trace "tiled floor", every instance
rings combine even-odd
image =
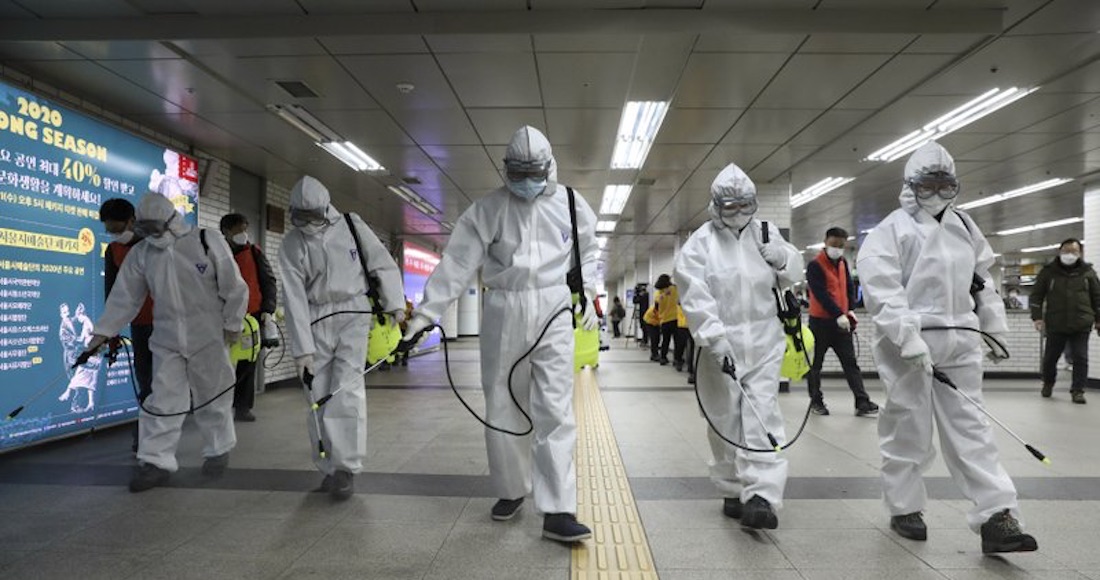
[[[198,475],[200,439],[190,427],[184,437],[173,487],[133,495],[124,489],[132,463],[128,428],[105,431],[0,457],[0,578],[81,579],[395,578],[438,579],[499,578],[568,579],[571,550],[540,538],[541,518],[527,509],[514,521],[496,524],[487,518],[491,503],[482,430],[449,392],[439,353],[412,360],[410,368],[370,375],[367,471],[357,481],[358,494],[345,504],[308,492],[320,482],[310,463],[303,396],[290,388],[259,396],[256,423],[240,425],[230,473],[213,483]],[[878,497],[876,421],[852,415],[850,395],[839,380],[826,381],[826,396],[834,415],[811,418],[802,439],[789,450],[791,477],[778,531],[748,532],[720,514],[720,501],[707,478],[705,426],[683,374],[648,361],[643,351],[618,341],[605,356],[597,377],[661,579],[904,580],[1014,578],[1100,578],[1100,421],[1096,421],[1100,398],[1088,406],[1071,405],[1064,390],[1052,400],[1040,400],[1031,381],[987,380],[987,401],[991,411],[1052,458],[1052,466],[1041,465],[1007,435],[997,432],[1003,462],[1020,489],[1023,516],[1041,545],[1038,553],[982,557],[978,538],[965,527],[965,502],[938,459],[929,473],[928,543],[911,543],[892,534]],[[462,395],[480,408],[476,341],[452,345],[452,370]],[[806,408],[805,390],[798,385],[780,400],[792,435]],[[869,380],[872,398],[882,399],[881,383]]]

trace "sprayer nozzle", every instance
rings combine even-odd
[[[316,403],[315,403],[311,405],[311,410],[315,411],[319,409],[320,405]]]
[[[23,410],[25,406],[20,406],[11,412],[7,415],[5,420],[9,420],[13,419],[20,414]]]
[[[1050,465],[1051,465],[1051,462],[1049,458],[1045,458],[1045,457],[1041,460],[1043,464]]]
[[[769,431],[766,435],[769,441],[769,442],[776,451],[781,451],[781,447],[776,439],[773,434],[772,435]]]

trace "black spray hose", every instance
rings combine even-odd
[[[981,404],[959,389],[955,383],[942,371],[934,367],[932,373],[935,380],[949,387],[972,404],[977,409],[1003,429],[1012,437],[1025,447],[1030,454],[1043,463],[1048,465],[1052,462],[1040,451],[1025,441],[1006,425],[998,419]],[[986,332],[974,328],[955,326],[934,326],[920,329],[924,331],[935,331],[960,330],[978,333],[992,350],[991,354],[994,359],[1005,360],[1010,356],[1006,346],[993,336]]]
[[[488,429],[513,436],[524,436],[530,434],[533,430],[533,423],[530,416],[523,408],[516,397],[513,386],[512,379],[518,365],[533,352],[541,342],[553,322],[563,313],[571,314],[573,310],[569,307],[564,307],[552,315],[542,329],[538,337],[529,349],[514,362],[509,372],[507,381],[509,394],[514,405],[527,422],[528,426],[525,431],[514,431],[491,425],[488,421],[477,414],[464,399],[457,389],[451,374],[446,334],[438,324],[432,324],[418,333],[409,341],[402,340],[392,354],[398,354],[410,350],[419,340],[420,336],[438,327],[441,334],[445,361],[445,368],[449,384],[456,397],[469,413]]]
[[[695,361],[696,380],[694,390],[699,408],[712,431],[722,440],[736,448],[749,452],[776,453],[789,448],[798,440],[805,428],[811,413],[811,407],[808,405],[800,426],[795,436],[783,445],[779,445],[774,435],[769,432],[756,410],[744,387],[736,377],[735,369],[728,358],[722,372],[729,375],[742,391],[742,400],[748,402],[761,425],[765,430],[769,442],[773,447],[769,449],[751,448],[744,444],[736,442],[725,436],[715,424],[706,411],[699,392],[699,362],[701,358],[702,347],[696,350]]]

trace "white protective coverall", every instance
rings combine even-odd
[[[344,388],[317,411],[327,455],[323,459],[316,453],[318,437],[311,415],[307,415],[307,425],[313,446],[315,466],[325,475],[333,475],[336,470],[360,473],[366,455],[367,421],[365,385],[363,374],[373,316],[362,314],[340,314],[311,325],[313,321],[336,311],[371,311],[371,305],[366,293],[368,287],[354,239],[343,214],[332,206],[328,189],[313,177],[307,176],[297,182],[290,193],[290,207],[306,210],[324,210],[329,225],[312,235],[300,228],[292,229],[284,238],[279,256],[288,335],[295,358],[310,355],[313,359],[312,397],[315,401],[339,389]],[[378,280],[381,306],[386,313],[404,309],[404,294],[400,271],[395,261],[370,228],[358,215],[351,214],[364,250],[368,272]]]
[[[566,187],[558,184],[550,143],[542,133],[528,126],[516,131],[506,151],[506,159],[551,162],[545,191],[528,202],[501,186],[475,202],[459,217],[442,258],[426,284],[424,300],[415,313],[435,321],[470,286],[481,267],[485,292],[481,334],[481,374],[486,403],[486,418],[490,424],[510,430],[525,430],[526,423],[508,393],[508,373],[515,361],[532,346],[545,325],[559,310],[571,308],[571,295],[565,278],[573,263],[572,228]],[[486,429],[485,433],[490,473],[495,493],[500,499],[521,499],[533,490],[536,509],[542,513],[576,513],[576,486],[573,454],[577,430],[572,406],[574,338],[571,314],[558,315],[537,347],[517,368],[512,380],[516,398],[532,416],[534,432],[521,438]],[[594,297],[598,248],[595,236],[596,215],[578,192],[575,197],[583,280],[588,294]]]
[[[971,217],[948,206],[940,220],[921,207],[909,185],[903,185],[900,196],[901,208],[893,211],[867,236],[856,260],[865,298],[877,331],[872,350],[888,396],[878,421],[885,505],[892,516],[922,511],[928,501],[922,475],[936,456],[932,441],[934,417],[947,467],[960,490],[976,504],[966,517],[974,532],[992,515],[1007,508],[1018,518],[1015,486],[999,462],[991,427],[980,411],[947,386],[935,382],[928,368],[909,362],[928,352],[931,362],[971,398],[982,402],[982,341],[977,333],[966,331],[921,331],[930,326],[959,326],[980,329],[995,336],[1008,331],[1003,303],[994,290],[989,271],[994,261],[992,249]],[[905,164],[906,179],[937,171],[954,175],[954,161],[944,148],[932,141],[918,149]],[[969,292],[975,273],[985,281],[985,289],[973,296]]]
[[[239,332],[247,309],[248,291],[226,242],[220,232],[208,230],[205,235],[208,251],[203,248],[199,231],[184,223],[169,200],[160,194],[148,193],[141,199],[136,212],[137,220],[169,221],[169,230],[159,239],[148,238],[135,245],[124,261],[106,304],[104,313],[95,325],[94,335],[113,337],[130,324],[149,295],[154,299],[154,329],[150,342],[153,359],[152,393],[144,402],[145,407],[157,413],[180,413],[206,402],[234,384],[235,376],[225,341],[225,332]],[[171,472],[178,470],[175,454],[185,416],[157,417],[142,410],[139,414],[139,460]],[[227,394],[195,412],[194,417],[204,440],[203,456],[209,458],[227,453],[235,446],[236,440],[231,411],[232,395]]]
[[[775,268],[762,257],[762,222],[754,217],[740,231],[725,224],[712,204],[712,219],[696,230],[682,247],[673,272],[680,291],[680,301],[696,344],[704,349],[697,366],[697,387],[708,416],[727,438],[757,449],[770,449],[765,431],[749,406],[743,404],[741,390],[722,370],[711,351],[723,340],[731,347],[736,373],[770,431],[782,445],[785,441],[784,426],[777,400],[780,367],[786,347],[773,292],[777,282],[783,287],[803,280],[803,261],[797,249],[782,238],[776,225],[769,223],[769,243],[783,260]],[[788,469],[787,460],[780,454],[742,451],[728,444],[708,428],[708,437],[714,457],[710,467],[711,477],[724,497],[739,497],[743,504],[757,494],[776,508],[781,507]],[[754,200],[756,188],[747,175],[733,163],[721,171],[711,186],[712,195]]]

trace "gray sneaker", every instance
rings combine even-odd
[[[208,477],[212,477],[216,478],[222,476],[227,468],[229,463],[229,453],[227,452],[220,455],[209,457],[205,459],[201,469],[202,474]]]
[[[333,474],[332,485],[330,493],[334,499],[343,501],[348,499],[354,494],[354,475],[348,471],[338,470]]]

